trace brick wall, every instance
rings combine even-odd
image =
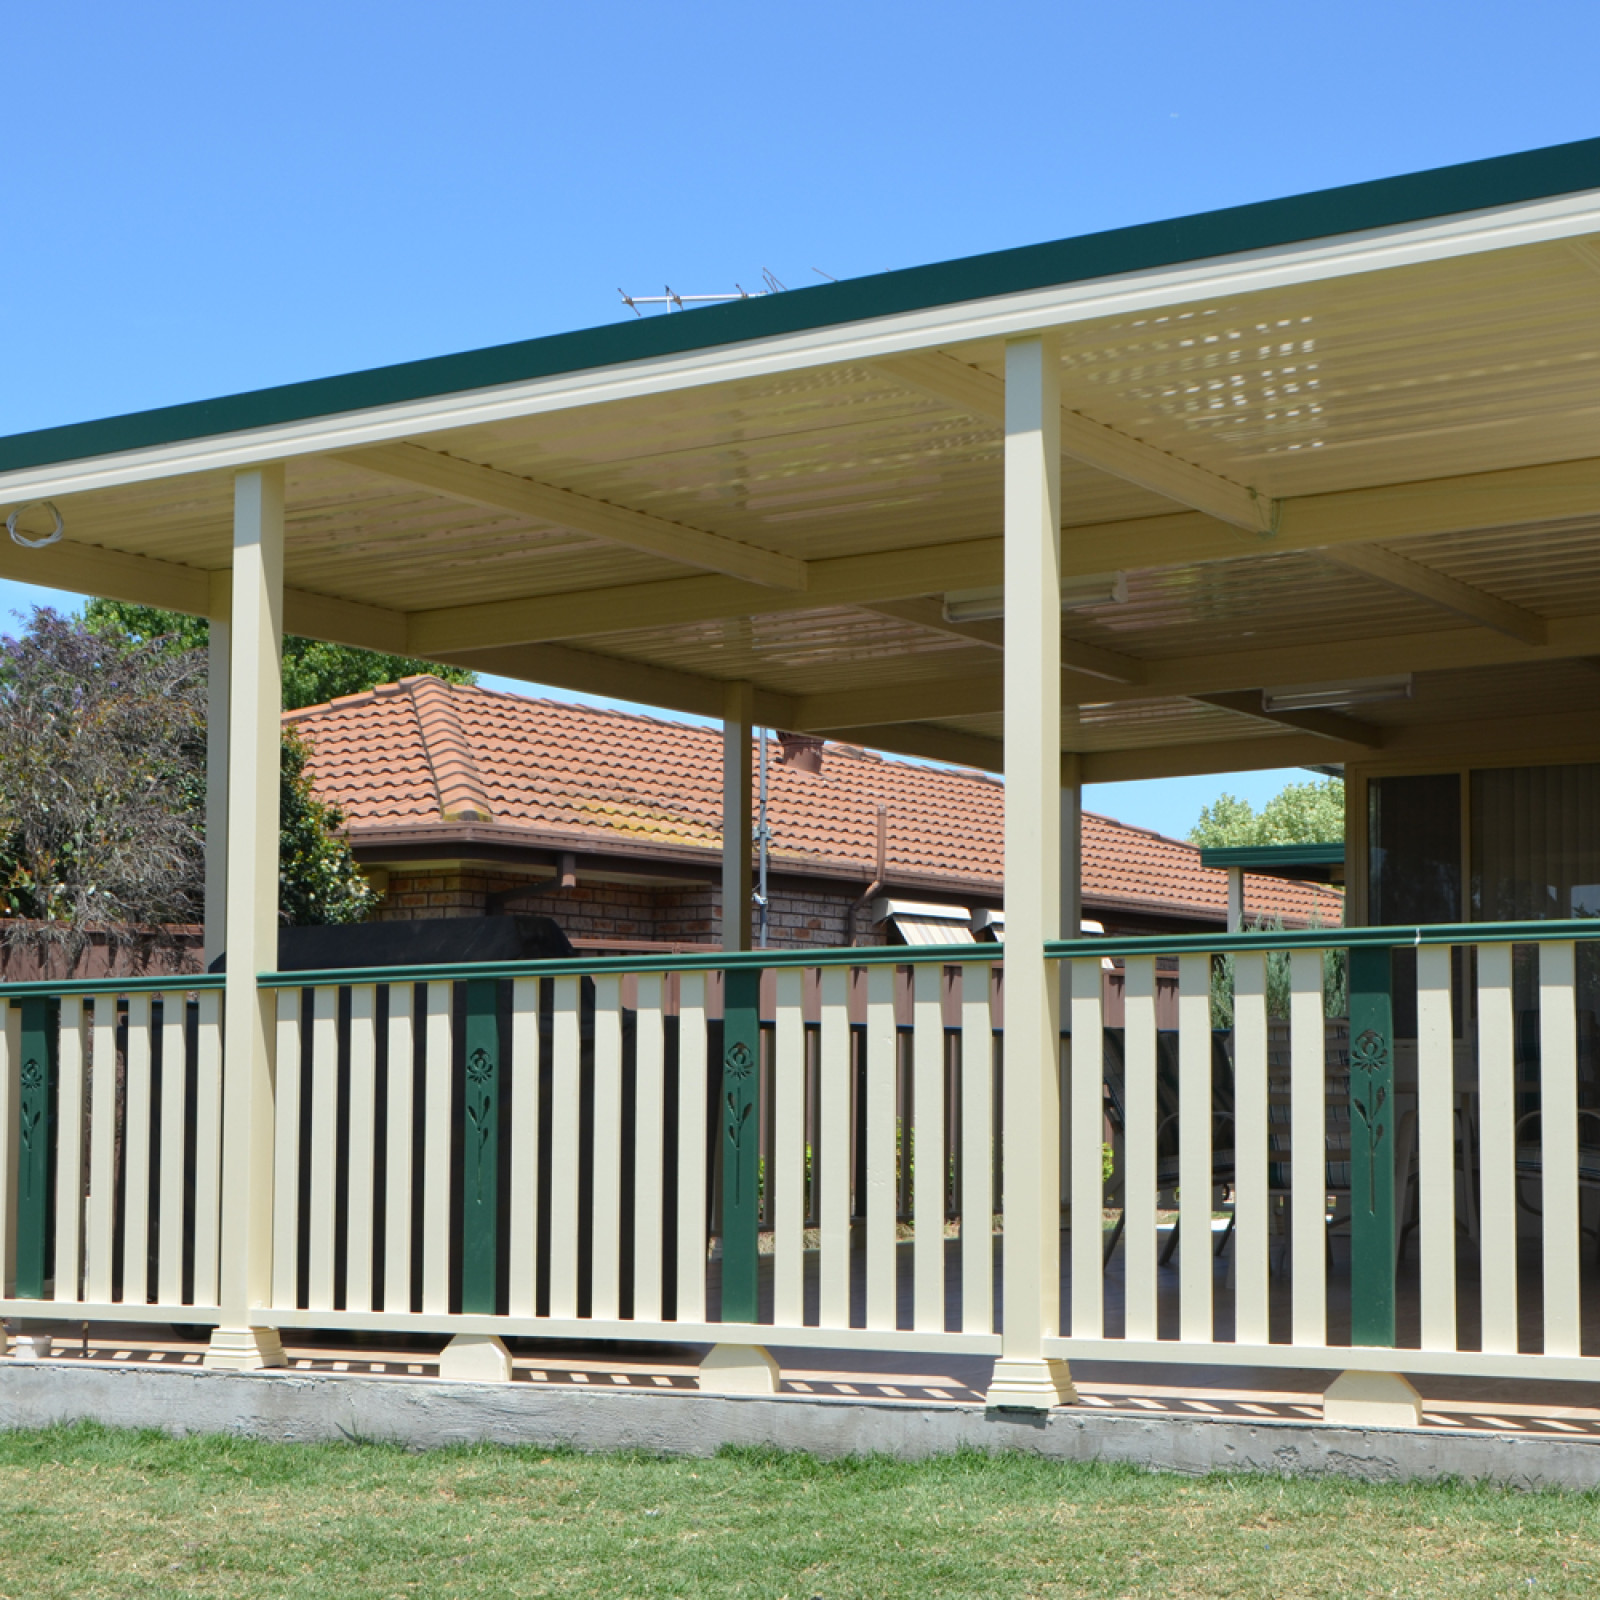
[[[687,883],[680,887],[643,887],[605,883],[584,883],[563,891],[549,881],[487,871],[452,869],[392,870],[386,895],[376,914],[378,920],[410,920],[429,917],[482,916],[499,907],[491,898],[527,886],[505,910],[551,917],[571,939],[593,949],[595,941],[644,941],[712,945],[719,941],[721,896],[718,885]],[[815,886],[772,886],[768,939],[771,948],[844,946],[853,942],[880,943],[881,935],[861,914],[851,920],[850,909],[859,891],[843,885],[836,894]]]

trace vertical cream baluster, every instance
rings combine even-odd
[[[1155,963],[1152,957],[1129,957],[1125,963],[1125,1040],[1126,1104],[1124,1213],[1126,1220],[1124,1235],[1126,1338],[1133,1340],[1155,1340],[1158,1336],[1157,1265],[1157,1028],[1155,1008]]]
[[[679,1000],[678,1232],[676,1317],[679,1322],[703,1322],[705,1318],[707,1236],[706,1217],[707,1171],[707,1044],[705,1006],[706,979],[703,972],[686,972],[680,977]]]
[[[571,1319],[577,1316],[578,1294],[580,986],[580,979],[562,977],[555,980],[553,1035],[550,1264],[550,1317]]]
[[[511,1128],[508,1263],[508,1312],[513,1316],[536,1315],[536,1290],[539,1154],[538,1136],[540,1108],[539,1015],[540,980],[533,978],[514,979],[511,1050]]]
[[[913,1163],[914,1273],[914,1327],[919,1331],[945,1331],[944,1225],[946,1206],[945,1129],[945,1042],[941,988],[943,977],[941,966],[923,962],[913,969],[913,1125],[902,1134],[902,1158]]]
[[[158,1238],[158,1301],[173,1307],[183,1302],[184,1182],[187,1099],[185,1034],[186,996],[180,991],[162,993],[162,1071]]]
[[[374,1204],[376,1153],[376,986],[363,984],[351,988],[347,1242],[345,1305],[351,1311],[370,1311],[373,1300]]]
[[[124,1153],[124,1208],[122,1262],[122,1298],[125,1303],[143,1304],[149,1301],[149,1200],[152,1088],[151,1038],[151,998],[147,992],[129,995],[124,1105],[123,1149]]]
[[[103,993],[93,1001],[89,1089],[90,1119],[89,1191],[85,1207],[85,1298],[92,1303],[106,1304],[112,1300],[116,1147],[117,1141],[117,998]]]
[[[424,1313],[434,1314],[448,1311],[451,1237],[450,1152],[452,1111],[453,986],[445,981],[426,985],[424,1036],[422,1267],[422,1304]]]
[[[1212,1200],[1212,1079],[1210,1015],[1210,956],[1185,954],[1179,961],[1179,1152],[1180,1338],[1189,1343],[1210,1343],[1213,1337]]]
[[[335,1186],[339,1154],[337,1148],[337,1024],[338,988],[324,985],[313,990],[309,1225],[309,1266],[308,1305],[311,1310],[333,1310],[335,1245],[338,1216],[335,1200]]]
[[[990,1006],[991,969],[987,963],[967,963],[961,968],[961,1194],[962,1332],[987,1334],[993,1331],[994,1229],[993,1090],[993,1025]]]
[[[633,1249],[634,1320],[644,1322],[658,1322],[662,1315],[662,1300],[665,1098],[664,984],[660,974],[640,974],[637,982],[635,1133]]]
[[[1515,1134],[1516,1115],[1512,949],[1509,944],[1481,945],[1478,956],[1479,1033],[1482,1349],[1487,1353],[1515,1353],[1518,1347]]]
[[[1100,958],[1081,958],[1071,961],[1070,1055],[1072,1228],[1071,1235],[1071,1329],[1074,1337],[1099,1339],[1104,1335],[1103,1292],[1103,1235],[1104,1187],[1102,1151],[1105,1130],[1103,984]]]
[[[414,986],[408,982],[388,985],[385,1196],[384,1309],[389,1312],[409,1312],[412,1304],[411,1265],[412,1239],[414,1119]]]
[[[850,1232],[851,1196],[850,1131],[851,1085],[851,1037],[848,1010],[849,969],[832,964],[821,971],[820,1098],[819,1134],[821,1147],[816,1159],[821,1185],[820,1205],[819,1322],[822,1327],[844,1329],[850,1327]]]
[[[1292,1339],[1294,1344],[1320,1347],[1326,1344],[1326,1289],[1325,1262],[1327,1214],[1326,1079],[1326,1046],[1321,953],[1296,949],[1291,955],[1290,1052],[1291,1134]]]
[[[594,1151],[593,1155],[591,1315],[597,1320],[613,1320],[619,1316],[620,1264],[621,1090],[621,1020],[620,981],[614,975],[595,978],[594,1073]]]
[[[215,990],[203,990],[198,997],[197,1063],[194,1120],[195,1150],[194,1305],[217,1305],[219,1298],[221,1204],[222,1074],[222,1033],[223,995]],[[298,1072],[298,1052],[292,1058],[292,1072]]]
[[[894,1330],[897,1322],[896,1187],[896,1121],[897,1038],[894,1005],[895,969],[889,966],[873,966],[868,976],[867,1079],[866,1327],[872,1330]]]
[[[1447,1351],[1456,1349],[1455,1264],[1455,1114],[1451,976],[1451,949],[1446,946],[1424,946],[1417,949],[1418,1020],[1417,1201],[1419,1212],[1420,1340],[1423,1350]],[[1407,1196],[1398,1192],[1397,1205],[1404,1207]]]
[[[60,1002],[57,1091],[57,1168],[54,1273],[54,1297],[57,1303],[76,1302],[80,1298],[83,1204],[83,1158],[86,1019],[82,1000],[71,995]]]
[[[804,1141],[805,1137],[805,1036],[802,1006],[803,971],[787,966],[776,973],[777,1003],[772,1107],[775,1148],[771,1214],[774,1231],[774,1325],[798,1327],[804,1322],[803,1287],[805,1201]]]
[[[1542,1182],[1544,1321],[1544,1354],[1555,1356],[1581,1356],[1579,1142],[1576,1007],[1576,960],[1574,943],[1562,942],[1539,945],[1540,1043],[1540,1110]]]
[[[1268,1035],[1266,1001],[1266,957],[1260,954],[1242,953],[1234,957],[1234,1072],[1235,1226],[1232,1247],[1234,1254],[1235,1342],[1266,1345],[1270,1335],[1269,1312],[1270,1220]]]
[[[276,1025],[276,1094],[274,1148],[274,1205],[272,1267],[273,1302],[276,1306],[287,1309],[297,1305],[301,1076],[301,989],[277,990]]]

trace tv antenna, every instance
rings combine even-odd
[[[736,282],[732,292],[704,294],[687,294],[673,291],[668,284],[661,295],[631,295],[619,288],[622,302],[640,318],[644,315],[643,307],[662,307],[667,314],[685,310],[697,305],[727,302],[785,292],[787,287],[770,269],[763,267],[761,271],[762,287],[748,290]],[[813,267],[820,276],[836,282],[833,276]]]

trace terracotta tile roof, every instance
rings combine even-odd
[[[342,808],[357,845],[377,846],[386,835],[461,827],[538,847],[700,858],[721,848],[721,735],[717,729],[442,682],[424,675],[284,716],[313,746],[308,766],[320,796]],[[782,764],[776,739],[769,746],[771,857],[775,867],[869,880],[874,875],[878,809],[887,812],[887,882],[997,896],[1002,879],[1003,785],[988,775],[894,761],[846,744],[828,743],[820,774]],[[1221,921],[1226,911],[1225,873],[1200,868],[1197,850],[1185,843],[1086,812],[1084,819],[1084,897],[1087,904]],[[1245,888],[1249,914],[1338,923],[1341,896],[1323,887],[1249,875]]]

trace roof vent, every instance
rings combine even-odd
[[[779,732],[778,737],[781,749],[781,764],[811,773],[821,773],[823,764],[824,739],[815,736],[788,732]]]

